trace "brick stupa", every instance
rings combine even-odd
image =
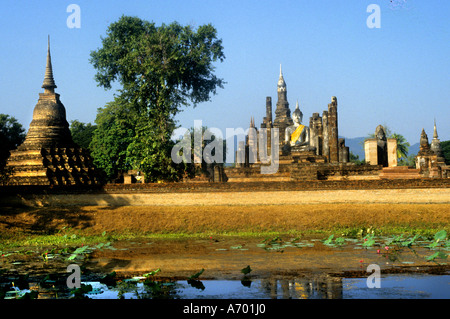
[[[82,149],[73,141],[66,117],[66,109],[59,99],[60,95],[54,92],[56,86],[53,76],[49,40],[48,45],[46,68],[43,85],[44,93],[39,93],[39,99],[34,109],[32,120],[24,142],[16,150],[12,151],[7,163],[8,167],[12,168],[12,175],[8,180],[8,185],[92,185],[98,183],[97,173],[87,150]]]

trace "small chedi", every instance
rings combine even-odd
[[[431,144],[429,144],[427,135],[424,129],[422,129],[420,140],[420,149],[416,157],[415,156],[416,169],[418,169],[420,173],[423,177],[438,178],[447,178],[450,167],[446,165],[439,139],[437,134],[436,121],[434,124],[434,131],[433,138]]]
[[[12,150],[6,166],[12,169],[12,174],[9,178],[7,184],[12,185],[90,185],[99,183],[98,176],[88,152],[73,142],[66,116],[66,110],[60,99],[60,95],[54,92],[56,85],[54,79],[50,51],[50,38],[48,44],[47,57],[45,75],[43,83],[44,93],[39,93],[39,98],[34,110],[32,120],[24,142],[16,150]]]

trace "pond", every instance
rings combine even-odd
[[[192,283],[181,281],[161,283],[158,289],[158,294],[163,291],[165,297],[181,299],[446,299],[450,298],[450,275],[430,275],[426,274],[414,275],[398,274],[382,276],[380,282],[380,288],[368,288],[367,283],[367,278],[330,278],[320,281],[303,278],[299,279],[280,279],[255,280],[244,282],[237,280],[205,280]],[[155,294],[155,286],[149,286],[145,283],[128,281],[120,284],[115,287],[110,287],[99,282],[87,282],[83,284],[92,286],[92,290],[84,295],[91,299],[116,299],[120,298],[129,299],[152,298]]]
[[[321,238],[242,238],[238,237],[178,239],[174,240],[136,239],[60,248],[23,248],[17,251],[13,249],[1,252],[0,275],[0,299],[33,298],[67,299],[71,298],[110,299],[339,299],[450,299],[450,274],[447,260],[450,242],[445,231],[439,231],[432,238],[408,237],[378,237],[371,233],[363,237],[349,238],[329,236]],[[80,289],[71,289],[67,280],[75,278],[84,285]],[[379,276],[380,288],[369,288],[368,277],[375,279]],[[374,266],[378,266],[378,274],[372,273],[368,270]],[[75,277],[74,266],[81,271]]]

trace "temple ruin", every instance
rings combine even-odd
[[[303,114],[297,101],[295,111],[291,114],[287,97],[287,87],[280,65],[280,72],[277,87],[277,93],[278,99],[276,105],[275,120],[272,116],[272,97],[266,97],[266,115],[261,123],[260,130],[256,128],[253,118],[250,122],[249,133],[244,142],[240,142],[236,155],[236,167],[224,169],[229,181],[280,181],[334,179],[373,179],[378,178],[377,173],[383,166],[378,164],[372,165],[356,165],[349,160],[350,150],[345,144],[345,139],[338,136],[338,105],[337,98],[333,96],[326,110],[322,111],[322,116],[318,113],[313,113],[309,120],[309,127],[302,124]],[[263,131],[267,138],[267,154],[271,153],[273,134],[274,129],[278,130],[279,151],[277,172],[273,174],[260,174],[261,166],[267,165],[260,157],[260,137]]]
[[[423,177],[436,178],[445,178],[449,177],[450,166],[446,165],[439,139],[437,134],[436,121],[434,124],[434,129],[433,138],[431,144],[429,144],[427,135],[424,129],[422,129],[420,140],[420,150],[415,158],[416,168],[420,173]]]
[[[56,85],[54,81],[50,50],[50,38],[48,44],[45,74],[43,83],[44,93],[39,93],[39,98],[33,112],[33,117],[24,142],[16,149],[11,152],[7,165],[12,171],[7,183],[11,185],[91,185],[99,183],[98,175],[87,150],[82,149],[73,141],[66,117],[66,110],[60,99],[60,95],[55,92]]]

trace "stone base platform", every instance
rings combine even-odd
[[[12,169],[12,175],[8,180],[7,185],[13,185],[92,185],[100,183],[99,177],[93,166],[91,158],[86,150],[79,148],[39,148],[41,149],[16,150],[12,151],[6,166]]]

